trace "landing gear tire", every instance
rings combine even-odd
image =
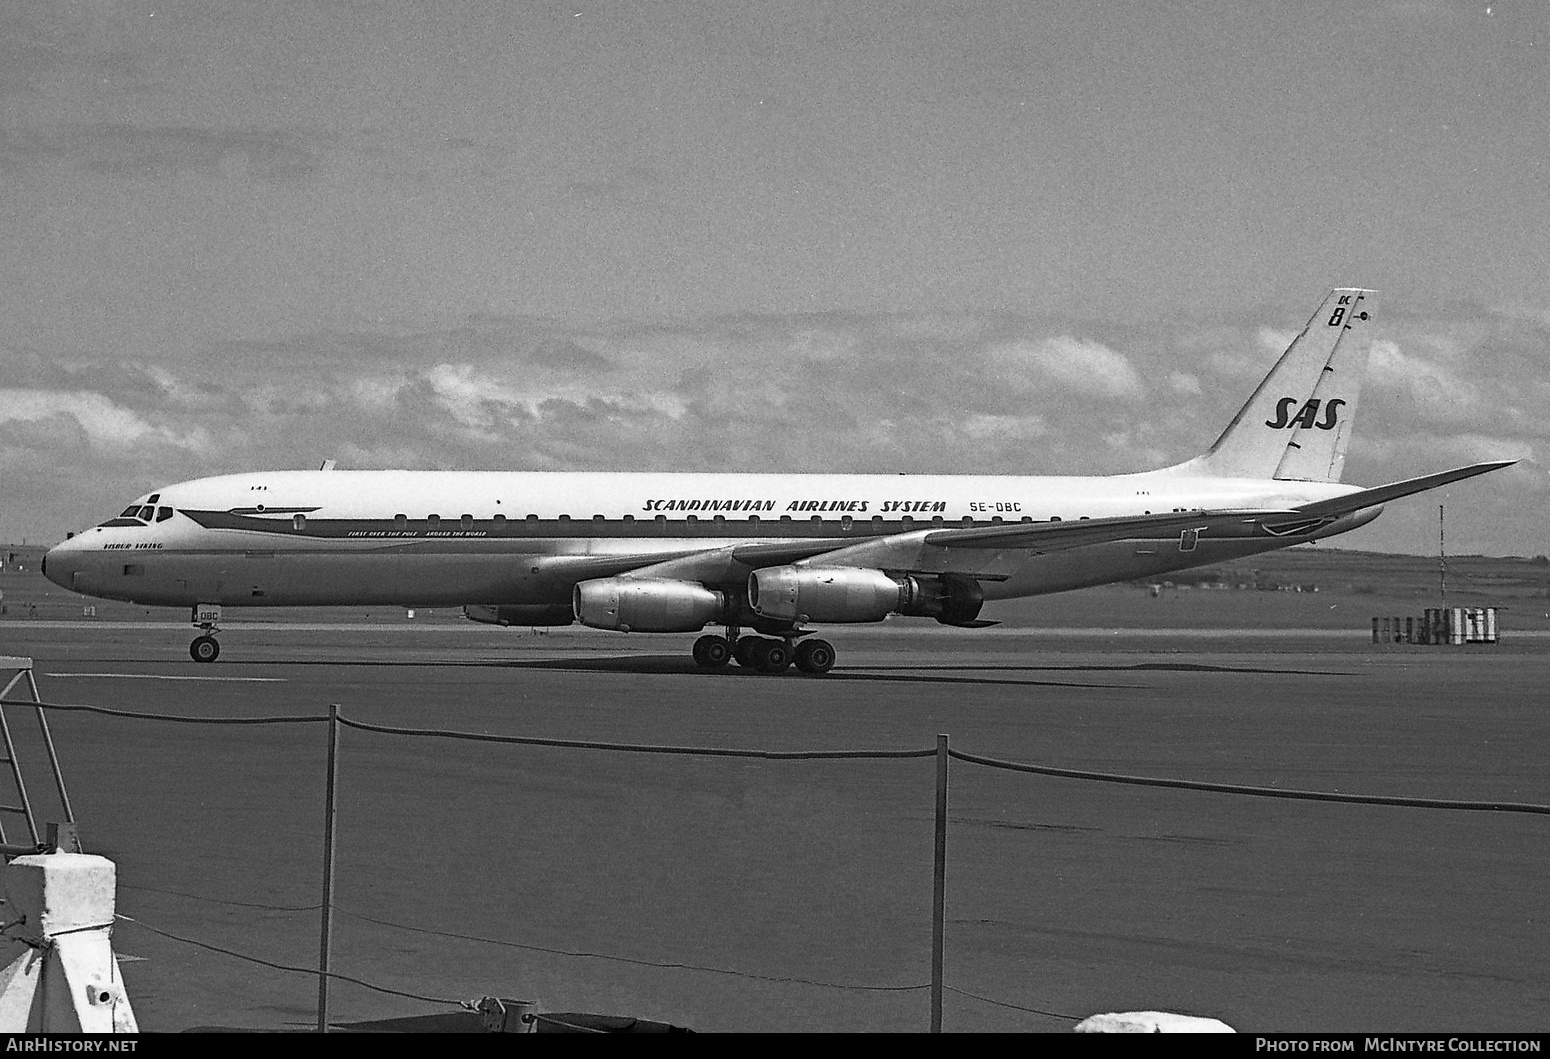
[[[190,655],[196,662],[207,663],[215,661],[219,657],[220,648],[217,640],[213,636],[203,635],[194,639],[190,646]]]
[[[792,650],[784,641],[774,640],[762,640],[756,650],[754,661],[756,668],[762,673],[773,674],[783,672],[792,662]]]
[[[835,663],[836,653],[831,643],[821,639],[808,639],[799,643],[795,650],[795,664],[801,672],[813,675],[821,675],[830,671]]]
[[[696,640],[692,650],[692,656],[697,665],[704,668],[723,668],[731,658],[732,648],[724,637],[713,635],[705,635]]]
[[[746,668],[756,668],[755,652],[759,644],[765,642],[758,636],[744,636],[737,639],[736,643],[732,650],[732,656],[739,666]]]

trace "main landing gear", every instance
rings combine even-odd
[[[703,668],[720,668],[735,660],[740,666],[769,674],[780,673],[794,663],[801,672],[813,675],[822,675],[832,669],[836,658],[835,648],[829,642],[821,639],[804,639],[798,642],[791,638],[781,639],[756,635],[737,636],[734,629],[731,638],[717,635],[703,635],[695,642],[692,653],[696,663]]]
[[[194,661],[202,663],[213,662],[219,657],[220,647],[215,637],[220,616],[220,606],[200,604],[194,607],[191,619],[196,626],[202,630],[202,634],[194,639],[190,646],[190,654]]]

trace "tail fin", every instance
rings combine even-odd
[[[1354,421],[1359,392],[1366,369],[1377,292],[1355,288],[1332,289],[1302,332],[1296,337],[1248,401],[1209,450],[1177,470],[1215,476],[1334,482],[1340,479]]]

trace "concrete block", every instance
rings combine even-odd
[[[71,931],[112,925],[115,911],[116,867],[112,861],[94,855],[59,853],[16,857],[5,866],[0,881],[8,911],[7,920],[20,923],[8,931],[12,936],[34,941]]]

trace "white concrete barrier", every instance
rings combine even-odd
[[[15,857],[0,870],[0,889],[4,892],[3,921],[0,932],[0,1033],[136,1033],[138,1029],[110,944],[115,912],[116,870],[113,862],[99,856],[71,853],[50,853]]]

